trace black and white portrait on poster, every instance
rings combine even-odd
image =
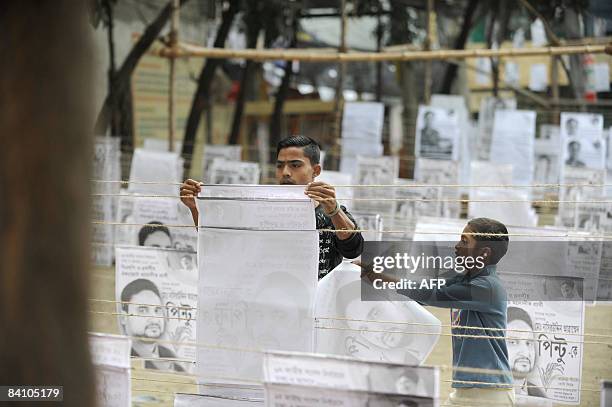
[[[603,116],[599,114],[575,113],[561,113],[561,135],[564,147],[563,152],[563,161],[566,166],[578,168],[584,168],[601,169],[605,168],[606,154],[606,141],[603,136]]]
[[[450,160],[456,160],[459,156],[459,125],[457,113],[453,110],[420,105],[417,121],[416,148],[416,156],[420,157]]]
[[[143,358],[145,368],[181,372],[192,372],[195,357],[195,348],[187,344],[195,341],[196,327],[195,310],[197,306],[197,268],[195,264],[195,252],[165,250],[149,247],[116,247],[116,299],[118,303],[118,321],[121,332],[132,339],[131,356]],[[185,359],[184,363],[175,359]]]

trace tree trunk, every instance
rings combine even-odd
[[[453,49],[464,49],[468,36],[473,24],[474,18],[473,18],[478,5],[478,0],[470,0],[465,11],[461,30],[456,40]],[[443,94],[450,94],[452,85],[457,73],[458,66],[455,64],[447,64],[446,70],[444,75],[440,92]]]
[[[281,139],[282,135],[281,127],[282,123],[284,105],[288,92],[293,72],[293,61],[286,61],[283,78],[276,95],[274,108],[270,123],[270,146],[276,146]],[[288,48],[295,48],[297,45],[298,17],[296,14],[293,18],[292,29],[292,37]],[[276,161],[276,153],[274,150],[271,154],[271,162]]]
[[[585,72],[583,66],[583,55],[581,54],[569,56],[569,69],[567,72],[570,85],[574,90],[575,97],[577,101],[582,101],[585,93]],[[564,17],[564,26],[566,33],[567,39],[579,39],[583,37],[583,33],[581,29],[579,9],[577,10],[570,6],[565,8]]]
[[[418,95],[416,82],[415,62],[399,62],[398,67],[399,72],[398,79],[401,90],[403,107],[402,116],[402,131],[403,135],[402,142],[401,156],[407,158],[406,160],[400,160],[400,177],[407,178],[412,178],[414,171],[414,160],[416,117],[418,106]],[[390,2],[391,8],[391,44],[404,44],[411,41],[411,36],[406,23],[409,18],[408,12],[406,6],[402,0],[394,0]]]
[[[217,68],[223,60],[210,58],[206,62],[199,75],[197,88],[192,102],[190,111],[187,119],[182,149],[182,154],[185,164],[185,174],[189,173],[197,131],[201,119],[202,113],[211,99],[210,94],[211,85]],[[221,24],[218,29],[215,37],[214,48],[223,48],[234,19],[239,10],[240,0],[231,0],[228,8],[223,12]]]
[[[147,27],[142,35],[127,56],[121,67],[115,76],[112,89],[107,96],[98,115],[95,126],[95,134],[105,134],[111,120],[113,114],[112,109],[113,98],[121,99],[126,97],[123,93],[131,91],[130,86],[130,79],[140,59],[148,50],[153,43],[159,36],[162,30],[171,16],[172,5],[170,1],[162,10],[153,22]],[[122,145],[133,145],[133,135],[127,136],[121,134],[122,139]],[[124,125],[120,127],[133,128],[132,124]],[[180,6],[181,6],[189,0],[180,0]],[[121,106],[121,101],[117,103]]]
[[[0,77],[0,163],[0,287],[0,324],[3,333],[0,338],[0,383],[7,385],[63,385],[64,401],[58,404],[68,407],[91,406],[95,404],[93,371],[88,347],[87,326],[90,217],[90,187],[92,143],[92,48],[86,3],[65,0],[50,2],[13,1],[1,3],[0,12],[0,55],[3,61]]]
[[[231,130],[229,138],[228,144],[233,145],[238,144],[243,115],[247,93],[247,89],[251,81],[255,67],[255,62],[252,60],[247,60],[243,69],[238,93],[235,105]],[[257,40],[262,27],[261,19],[259,15],[259,2],[254,2],[253,9],[250,11],[251,15],[247,20],[247,40],[246,47],[249,49],[255,49],[257,46]]]

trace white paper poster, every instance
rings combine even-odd
[[[113,255],[114,233],[112,223],[115,217],[117,205],[117,197],[112,195],[119,194],[120,184],[120,138],[108,138],[96,137],[94,146],[93,177],[92,187],[94,195],[92,199],[92,217],[94,221],[106,222],[110,224],[92,224],[92,260],[95,265],[108,266],[112,265]]]
[[[132,228],[132,232],[136,235],[129,240],[140,246],[144,246],[191,251],[195,251],[197,246],[197,232],[189,209],[177,198],[133,198],[133,212],[131,217],[134,224],[139,225]],[[186,227],[191,224],[194,227]]]
[[[313,332],[312,307],[318,271],[318,234],[314,227],[314,205],[304,194],[301,186],[301,198],[292,198],[297,187],[276,188],[278,198],[284,196],[282,204],[291,212],[291,216],[276,216],[267,210],[265,203],[276,204],[271,200],[257,202],[222,200],[217,199],[231,192],[228,187],[206,190],[208,196],[199,200],[202,205],[213,205],[221,209],[216,216],[208,218],[200,212],[200,225],[216,224],[216,228],[200,227],[199,232],[199,268],[200,274],[198,320],[198,342],[212,346],[199,348],[197,354],[197,375],[208,382],[227,382],[228,377],[235,378],[234,382],[260,380],[262,356],[258,351],[266,349],[311,351]],[[249,218],[260,219],[252,223],[253,229],[234,229],[236,208],[229,210],[223,204],[240,205],[238,212]],[[267,223],[261,228],[259,220],[266,221],[277,218],[281,223]],[[262,188],[252,194],[264,192]],[[295,225],[307,226],[303,230]],[[310,207],[303,211],[304,205]]]
[[[477,158],[480,160],[489,160],[490,156],[491,145],[495,112],[498,110],[516,110],[516,99],[506,99],[491,97],[486,97],[481,100],[478,121],[477,153]]]
[[[250,407],[265,406],[263,398],[259,399],[249,399],[218,395],[217,396],[205,395],[176,393],[174,400],[174,407]]]
[[[203,164],[203,178],[206,183],[210,183],[209,176],[209,168],[215,158],[219,158],[224,159],[231,161],[241,161],[241,150],[243,148],[239,145],[213,145],[207,144],[204,149]]]
[[[201,282],[199,288],[198,324],[201,328],[198,332],[198,343],[228,347],[228,349],[198,348],[197,368],[199,377],[211,381],[220,381],[222,377],[232,377],[240,381],[259,380],[261,376],[261,355],[257,350],[269,349],[307,351],[312,351],[312,326],[311,311],[318,270],[318,235],[316,231],[295,232],[289,231],[252,231],[202,228],[199,233],[199,254]]]
[[[358,155],[374,157],[383,155],[382,133],[384,122],[384,104],[376,102],[349,102],[344,104],[342,121],[340,171],[356,176],[356,164],[355,160]]]
[[[264,356],[263,370],[265,384],[289,385],[316,388],[321,388],[412,396],[435,399],[439,397],[439,370],[435,367],[425,367],[357,360],[351,358],[326,355],[284,352],[267,352]]]
[[[415,301],[405,301],[404,297],[398,296],[394,302],[382,297],[380,301],[361,301],[361,289],[375,290],[361,281],[360,276],[361,268],[348,262],[343,262],[320,281],[317,290],[315,313],[317,324],[315,341],[317,353],[347,356],[362,360],[389,362],[416,365],[423,362],[436,344],[441,329],[439,320]],[[392,322],[386,323],[367,322],[372,320]],[[379,331],[401,331],[396,333]],[[407,325],[413,321],[414,325]],[[340,329],[328,329],[335,327]]]
[[[356,180],[358,185],[388,185],[393,184],[399,173],[399,162],[397,157],[388,156],[376,158],[357,156],[357,176]],[[389,188],[371,187],[355,188],[354,195],[355,199],[368,199],[364,201],[356,200],[353,205],[354,209],[358,211],[373,212],[383,214],[391,214],[394,207],[394,201],[376,200],[382,198],[393,199],[393,190]]]
[[[454,185],[459,185],[458,175],[459,171],[459,164],[454,161],[439,160],[418,158],[416,162],[415,175],[416,180],[420,183],[441,187],[440,216],[452,218],[459,216],[460,206],[458,201],[460,197],[460,189]]]
[[[515,383],[515,392],[518,397],[529,397],[544,398],[567,404],[579,405],[583,354],[582,335],[584,331],[584,301],[512,301],[511,298],[521,298],[527,291],[546,290],[545,286],[554,283],[554,279],[537,276],[523,276],[519,279],[515,278],[508,281],[502,273],[501,277],[508,293],[507,327],[508,331],[507,343],[510,363]]]
[[[179,185],[182,181],[183,165],[183,159],[175,152],[166,152],[152,151],[139,148],[136,148],[132,157],[128,190],[132,193],[143,194],[174,195],[178,195],[179,191]]]
[[[601,169],[605,168],[605,160],[606,150],[605,141],[603,137],[603,116],[599,114],[575,113],[561,113],[561,136],[563,141],[564,151],[563,160],[566,166],[578,168],[584,168]]]
[[[384,121],[384,104],[376,102],[346,102],[344,106],[342,124],[342,138],[357,138],[380,143],[382,139],[382,132]]]
[[[208,182],[212,184],[259,184],[259,181],[261,172],[259,164],[250,162],[230,161],[225,159],[215,158],[208,169]]]
[[[406,406],[417,407],[433,407],[439,405],[438,400],[413,396],[394,395],[352,391],[289,385],[275,384],[266,384],[265,389],[266,407],[321,407],[325,406],[348,407],[402,407]]]
[[[417,122],[415,155],[418,157],[451,160],[458,160],[460,148],[459,137],[460,133],[458,113],[453,110],[421,105],[418,113]]]
[[[531,185],[533,176],[534,148],[536,117],[536,113],[532,111],[518,110],[498,110],[495,112],[491,150],[491,160],[498,164],[514,164],[513,180],[513,184],[520,185]]]
[[[129,407],[131,404],[131,395],[130,352],[131,344],[129,338],[124,336],[90,333],[89,338],[90,350],[96,378],[96,399],[98,407]]]
[[[532,64],[530,67],[529,89],[536,92],[543,92],[547,90],[548,84],[548,68],[546,64]]]
[[[442,187],[428,186],[421,184],[414,180],[402,179],[396,179],[396,185],[401,185],[395,189],[395,198],[399,200],[395,204],[395,213],[393,217],[392,228],[395,231],[405,231],[405,233],[394,233],[389,240],[411,240],[417,220],[420,216],[439,216],[441,209]]]
[[[475,138],[473,130],[473,124],[469,118],[469,113],[465,97],[461,95],[454,95],[432,94],[430,103],[432,107],[444,108],[455,113],[457,118],[459,132],[458,136],[460,170],[459,179],[460,183],[465,184],[469,183],[470,162],[472,159],[472,152],[475,148]]]
[[[577,204],[579,201],[592,199],[597,196],[601,196],[604,194],[605,170],[599,170],[580,167],[575,167],[565,166],[562,173],[562,186],[560,189],[560,200],[557,225],[567,227],[574,227],[575,223]]]
[[[562,166],[563,150],[560,135],[560,130],[559,126],[549,125],[540,125],[540,137],[535,140],[534,149],[534,173],[533,180],[534,184],[559,184]],[[538,197],[543,197],[546,192],[558,193],[558,188],[550,187],[552,188],[533,188],[533,196]]]
[[[194,311],[197,306],[197,284],[198,278],[195,253],[146,247],[116,247],[116,296],[119,327],[122,333],[132,338],[132,356],[143,358],[145,368],[181,372],[192,372],[195,356],[195,347],[196,322]]]
[[[470,189],[470,201],[468,205],[468,218],[485,217],[495,219],[507,225],[522,226],[536,226],[538,218],[529,199],[529,191],[525,188],[475,187]],[[502,165],[479,161],[473,161],[472,166],[472,184],[477,185],[513,185],[513,165],[508,164]]]

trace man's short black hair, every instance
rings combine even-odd
[[[152,281],[145,279],[136,279],[131,282],[124,287],[121,293],[121,307],[126,313],[128,310],[128,304],[135,295],[143,291],[150,291],[157,295],[161,299],[160,293],[156,285]]]
[[[295,136],[288,137],[280,141],[277,145],[277,157],[282,149],[293,147],[299,147],[303,148],[304,155],[310,159],[311,165],[315,165],[320,163],[320,155],[321,147],[319,143],[313,139],[306,136],[301,135]]]
[[[148,237],[152,234],[157,231],[161,231],[164,233],[172,240],[172,237],[170,233],[169,229],[160,222],[156,221],[151,221],[141,228],[138,235],[139,239],[139,245],[144,247],[144,243]]]
[[[508,248],[509,241],[507,228],[504,224],[496,220],[488,218],[474,218],[467,223],[473,233],[477,233],[498,234],[496,235],[472,235],[477,242],[479,247],[489,247],[492,251],[489,264],[497,264],[506,253]]]
[[[511,307],[513,306],[507,308],[507,323],[510,323],[511,321],[518,320],[524,321],[533,331],[533,322],[530,315],[524,309],[517,307]]]

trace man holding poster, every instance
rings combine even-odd
[[[326,183],[314,181],[321,174],[320,155],[320,145],[314,140],[305,136],[293,136],[280,141],[277,147],[276,177],[279,184],[284,185],[306,185],[304,193],[315,201],[316,229],[335,229],[339,232],[319,232],[319,278],[323,277],[342,262],[343,257],[352,259],[358,257],[363,249],[363,238],[361,233],[351,231],[357,229],[355,220],[345,207],[340,205],[337,201],[334,187]],[[199,213],[194,199],[202,189],[203,183],[188,178],[180,187],[181,200],[191,211],[194,222],[197,227]]]

